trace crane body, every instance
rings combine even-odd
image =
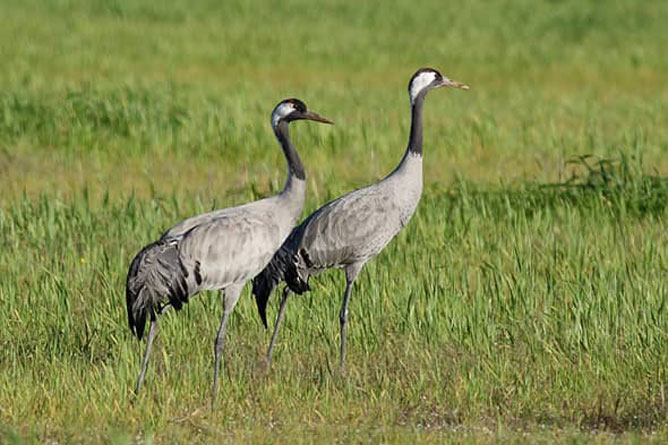
[[[305,105],[297,99],[287,99],[277,105],[272,114],[272,127],[287,159],[288,175],[284,189],[277,195],[233,208],[219,210],[188,218],[165,232],[159,240],[144,247],[131,262],[126,282],[126,299],[129,327],[141,340],[147,319],[151,322],[143,363],[135,388],[137,394],[141,389],[154,339],[157,334],[159,316],[171,307],[178,310],[194,295],[203,290],[221,290],[223,312],[214,347],[214,372],[213,393],[215,398],[218,387],[220,360],[223,352],[225,331],[229,316],[236,304],[245,283],[264,268],[289,234],[301,213],[305,198],[305,172],[299,157],[289,138],[288,125],[293,120],[306,119],[327,123],[332,122],[306,109]]]
[[[422,114],[424,100],[429,90],[444,86],[467,89],[466,85],[449,79],[433,69],[424,68],[417,71],[410,80],[408,89],[411,102],[411,128],[408,145],[400,163],[386,178],[371,185],[349,193],[323,206],[314,212],[295,228],[268,265],[253,281],[253,290],[261,319],[266,327],[266,309],[268,298],[281,280],[286,283],[274,331],[267,355],[269,362],[284,314],[290,291],[300,294],[309,290],[309,277],[328,268],[343,268],[347,280],[340,315],[341,333],[340,364],[343,369],[345,363],[346,335],[348,315],[348,304],[353,284],[365,263],[379,254],[410,220],[416,209],[420,199],[423,185],[422,152],[423,135]]]

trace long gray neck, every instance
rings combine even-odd
[[[288,177],[287,184],[289,184],[292,176],[301,180],[305,180],[305,170],[298,154],[290,139],[288,129],[289,123],[285,121],[280,121],[274,128],[274,132],[282,148],[288,164]]]
[[[412,105],[411,116],[411,129],[407,148],[401,161],[393,171],[388,176],[388,178],[405,170],[406,166],[410,159],[419,159],[420,170],[421,168],[423,137],[422,112],[424,103],[425,93],[423,93],[418,95]]]
[[[422,156],[423,136],[422,111],[423,111],[424,100],[426,96],[426,91],[417,96],[412,106],[411,123],[411,127],[408,145],[406,152]]]

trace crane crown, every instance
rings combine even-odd
[[[275,127],[281,120],[285,119],[289,116],[295,111],[302,113],[306,112],[307,108],[305,104],[298,99],[294,98],[290,98],[282,101],[276,106],[272,113],[271,120],[272,126]]]
[[[424,92],[425,93],[430,89],[442,87],[444,86],[469,90],[469,86],[463,83],[452,80],[442,75],[437,71],[431,68],[421,68],[412,76],[408,87],[411,103],[414,104],[419,95]]]
[[[444,77],[437,71],[431,68],[422,68],[413,75],[409,83],[409,92],[411,103],[414,103],[419,94],[426,89],[430,89],[439,86],[443,83]]]

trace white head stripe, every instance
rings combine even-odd
[[[274,128],[278,124],[279,120],[283,118],[291,113],[295,110],[295,106],[289,102],[285,102],[278,105],[274,110],[272,114],[271,121]]]
[[[436,78],[436,73],[432,71],[425,71],[416,76],[411,83],[410,88],[410,97],[412,104],[418,95],[422,90],[433,82]]]

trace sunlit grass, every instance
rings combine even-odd
[[[129,401],[141,349],[125,327],[123,280],[131,254],[184,211],[189,214],[205,210],[199,203],[180,210],[177,198],[155,196],[151,201],[133,199],[105,203],[92,211],[83,195],[69,203],[43,198],[36,201],[16,200],[0,214],[3,252],[2,310],[2,415],[10,425],[32,425],[46,435],[86,430],[91,421],[126,430],[160,431],[185,421],[183,434],[198,434],[198,425],[221,434],[272,427],[289,430],[299,424],[318,426],[337,425],[368,429],[406,426],[447,431],[455,427],[495,429],[499,426],[543,425],[550,429],[572,427],[653,432],[665,426],[666,332],[666,285],[657,278],[666,266],[665,199],[641,208],[643,186],[631,181],[613,189],[603,185],[549,189],[532,186],[521,190],[476,191],[472,184],[429,189],[412,225],[362,275],[353,298],[348,376],[342,378],[336,373],[338,317],[343,278],[332,272],[315,279],[312,293],[292,299],[272,370],[267,370],[261,359],[268,337],[256,318],[254,305],[246,290],[231,322],[220,410],[208,411],[212,341],[221,307],[215,294],[200,294],[182,313],[166,315],[145,392],[134,405]],[[666,196],[666,186],[658,182],[645,191],[650,196]]]

